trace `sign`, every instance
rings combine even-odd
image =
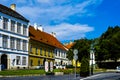
[[[45,61],[45,70],[47,73],[49,68],[48,67],[48,61]]]
[[[73,60],[75,60],[79,59],[78,58],[77,54],[76,56],[75,54],[73,58],[75,59]]]
[[[78,50],[76,49],[75,48],[73,52],[75,56],[76,55],[78,54]]]
[[[50,70],[52,73],[53,69],[53,62],[51,60],[50,65]]]

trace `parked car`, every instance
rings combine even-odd
[[[120,66],[117,66],[116,68],[116,72],[120,72]]]

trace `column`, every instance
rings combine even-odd
[[[15,37],[15,49],[17,49],[17,45],[16,47],[17,43],[17,39]]]
[[[28,52],[29,47],[28,46],[29,44],[27,40],[26,43],[26,51]]]
[[[10,49],[10,36],[8,34],[8,49]]]
[[[20,43],[20,50],[24,51],[23,50],[23,40],[21,38]]]
[[[21,24],[21,33],[23,36],[23,24]]]
[[[0,27],[2,30],[3,26],[3,18],[4,17],[0,16]]]
[[[15,23],[15,33],[17,33],[17,20]]]
[[[8,31],[11,31],[11,21],[12,20],[8,19]]]
[[[3,43],[2,38],[2,34],[0,34],[0,49],[2,46],[2,41]]]

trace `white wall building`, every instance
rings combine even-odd
[[[55,59],[54,66],[58,67],[57,66],[60,68],[61,68],[61,66],[65,65],[65,66],[70,64],[66,54],[67,52],[67,50],[59,49],[61,48],[56,48],[55,51]]]
[[[15,4],[11,5],[11,8],[9,8],[1,4],[0,5],[0,64],[2,65],[2,69],[4,66],[4,69],[9,69],[20,68],[24,68],[28,67],[28,32],[29,20],[28,20],[21,15],[15,11]]]

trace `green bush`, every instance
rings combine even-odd
[[[83,57],[81,61],[80,74],[81,77],[84,77],[89,76],[89,60],[87,58]]]

